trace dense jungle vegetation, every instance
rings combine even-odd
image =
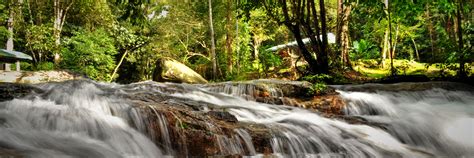
[[[363,80],[398,75],[424,75],[432,77],[465,78],[473,75],[473,67],[474,55],[472,47],[474,36],[472,1],[468,0],[317,0],[267,0],[263,1],[241,0],[176,1],[168,0],[5,0],[0,2],[0,43],[11,43],[14,50],[26,53],[33,57],[33,62],[22,62],[22,66],[29,70],[42,70],[65,69],[84,74],[95,80],[124,83],[136,82],[151,79],[157,58],[168,57],[180,61],[211,81],[244,80],[259,78],[282,78],[294,80],[303,79],[315,82],[323,80],[330,80],[335,83],[344,82],[339,80]],[[294,41],[295,45],[275,50],[269,48]]]

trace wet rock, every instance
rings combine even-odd
[[[258,153],[270,153],[271,146],[269,141],[270,135],[269,131],[265,126],[248,123],[242,123],[237,121],[234,116],[227,112],[212,111],[205,113],[199,111],[189,110],[193,108],[185,108],[181,106],[177,106],[166,102],[150,104],[145,102],[136,102],[135,104],[140,110],[144,116],[148,117],[149,122],[147,124],[149,132],[162,130],[157,121],[159,116],[160,115],[164,116],[168,124],[169,137],[172,148],[182,152],[173,154],[180,156],[212,156],[210,155],[230,156],[239,153],[233,153],[219,146],[219,141],[228,140],[238,140],[233,142],[234,143],[244,144],[241,139],[236,139],[238,136],[234,129],[245,129],[252,137],[252,141]],[[154,140],[159,146],[164,141],[160,132],[152,132],[150,137],[158,138]],[[248,153],[248,149],[244,148],[242,150],[246,153]]]
[[[235,130],[238,129],[245,130],[251,137],[255,152],[267,154],[273,153],[271,143],[273,131],[278,131],[281,129],[272,129],[262,124],[239,122],[235,117],[220,106],[202,102],[188,100],[184,98],[174,98],[169,96],[163,97],[157,96],[147,93],[136,93],[132,96],[128,96],[130,100],[135,100],[135,106],[140,107],[144,116],[147,116],[149,121],[147,127],[152,129],[148,131],[158,131],[162,130],[157,121],[160,115],[164,116],[168,125],[169,136],[172,148],[178,151],[186,151],[181,153],[174,153],[178,156],[231,156],[240,153],[245,153],[250,155],[250,150],[244,145],[245,143],[238,135]],[[306,108],[322,114],[327,117],[339,117],[343,115],[342,108],[346,105],[338,94],[308,97],[302,97],[295,94],[289,95],[293,97],[276,97],[275,91],[267,91],[268,87],[262,86],[261,85],[254,87],[254,93],[246,93],[253,95],[254,100],[261,102],[284,104],[294,106]],[[221,146],[219,143],[228,144],[236,144],[243,147],[238,149],[239,153]],[[155,141],[158,145],[164,141],[160,132],[149,133],[150,137],[158,138]],[[183,89],[176,87],[171,90],[173,92],[179,92]],[[363,124],[369,122],[357,121],[352,122]],[[293,88],[293,94],[296,88]],[[285,93],[289,94],[290,90]],[[247,84],[247,86],[255,84]],[[293,102],[285,102],[290,100]],[[215,87],[215,84],[210,85]],[[297,86],[293,85],[288,86]]]
[[[20,158],[24,157],[20,152],[15,150],[11,149],[0,148],[0,157],[3,158]]]
[[[138,87],[148,90],[136,92],[114,93],[118,97],[128,100],[133,107],[144,119],[143,125],[133,122],[129,123],[148,136],[166,154],[180,157],[195,156],[199,157],[212,156],[239,156],[252,155],[252,151],[258,153],[269,154],[273,152],[271,144],[272,136],[272,131],[277,131],[281,129],[265,126],[267,125],[263,124],[240,122],[231,113],[219,106],[208,103],[163,94],[159,92],[176,93],[180,93],[188,90],[179,86],[165,86],[161,87],[153,84],[143,84],[142,86],[132,85],[133,89]],[[336,94],[309,97],[298,95],[307,88],[304,84],[288,84],[280,85],[272,80],[273,86],[279,87],[287,90],[281,90],[281,96],[264,86],[266,84],[259,84],[260,88],[256,88],[259,92],[254,96],[257,101],[281,104],[306,108],[319,113],[326,117],[335,118],[351,123],[358,124],[366,124],[375,126],[368,121],[361,118],[351,117],[345,117],[342,112],[342,109],[345,105],[344,101]],[[38,89],[31,86],[18,84],[11,84],[7,86],[0,85],[0,94],[9,94],[5,97],[1,95],[1,98],[9,98],[20,97],[33,92],[38,91]],[[255,149],[247,148],[245,140],[241,138],[236,130],[244,130],[251,138],[251,143]],[[0,157],[2,154],[0,149]]]
[[[38,93],[42,91],[42,90],[32,86],[24,84],[5,83],[0,83],[0,102],[3,101],[11,100],[15,98],[18,98],[23,97],[31,93],[35,93],[34,92]]]
[[[255,101],[263,103],[272,104],[280,105],[284,103],[283,102],[281,98],[282,97],[271,97],[273,96],[266,97],[262,97],[258,96],[260,97],[255,97]]]
[[[216,118],[214,119],[222,120],[228,122],[237,122],[237,121],[236,117],[232,115],[228,112],[220,111],[211,111],[207,113],[209,114],[207,115],[211,115],[209,116]]]
[[[279,105],[287,105],[309,109],[315,111],[325,113],[342,115],[342,110],[345,104],[341,97],[338,94],[333,87],[328,87],[318,94],[312,94],[308,93],[311,88],[311,83],[303,81],[288,81],[265,79],[261,79],[259,80],[237,82],[229,82],[208,84],[203,86],[213,91],[220,92],[240,96],[249,100],[263,103]]]
[[[335,95],[339,94],[337,93],[335,88],[329,86],[327,87],[320,92],[315,95],[318,95],[320,96],[325,95]]]
[[[236,95],[246,97],[250,99],[255,100],[255,98],[268,97],[312,97],[307,93],[310,89],[311,83],[304,81],[289,81],[269,79],[260,79],[258,80],[245,81],[237,82],[229,82],[215,83],[204,85],[203,86],[213,91]]]
[[[325,114],[332,115],[343,115],[343,109],[346,105],[343,99],[337,94],[327,94],[329,95],[325,95],[315,96],[310,99],[290,98],[286,98],[282,99],[285,105],[287,105],[304,108]]]
[[[292,97],[309,97],[308,92],[311,86],[311,83],[304,81],[293,81],[273,80],[263,79],[261,80],[257,80],[254,82],[261,84],[267,84],[272,86],[277,89],[280,89],[283,96]]]
[[[206,80],[199,74],[190,68],[183,64],[177,61],[170,58],[161,58],[156,61],[156,65],[155,69],[153,73],[153,80],[159,82],[166,82],[187,83],[192,83],[190,84],[198,83],[202,84],[203,83],[207,83],[207,80]]]
[[[329,118],[333,118],[344,121],[351,124],[359,124],[368,125],[373,127],[377,127],[381,129],[387,130],[389,125],[387,124],[375,122],[372,122],[362,117],[357,116],[341,115],[324,114],[324,116]]]

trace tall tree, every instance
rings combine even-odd
[[[336,43],[339,47],[341,44],[341,39],[342,27],[343,9],[344,3],[343,5],[344,1],[343,3],[344,0],[337,0],[337,10],[336,33]]]
[[[391,49],[390,45],[389,36],[389,29],[390,28],[386,27],[384,33],[384,35],[382,47],[382,68],[385,68],[386,66],[385,61],[386,63],[387,52]]]
[[[56,48],[54,56],[54,62],[59,65],[60,55],[59,56],[60,47],[59,49],[60,44],[61,34],[64,24],[66,20],[66,16],[68,12],[68,11],[74,3],[74,0],[54,0],[53,4],[54,16],[53,35],[55,39]]]
[[[390,59],[390,69],[391,75],[395,75],[396,72],[394,67],[393,64],[393,54],[392,43],[393,42],[392,37],[392,28],[390,4],[390,0],[385,0],[385,7],[387,15],[388,25],[389,28],[388,29],[389,39],[388,48]]]
[[[317,10],[315,1],[309,0],[308,1],[304,0],[267,0],[262,2],[269,15],[279,23],[285,25],[293,34],[304,59],[308,62],[311,73],[329,73],[328,57],[329,51],[326,30],[327,32],[326,13],[324,2],[324,0],[319,0],[319,15]],[[303,40],[304,36],[310,38],[310,49],[307,48]]]
[[[7,23],[8,33],[9,31],[8,38],[6,44],[6,49],[9,50],[13,50],[14,45],[13,42],[13,38],[14,20],[15,6],[14,8],[15,3],[14,2],[10,2],[12,3],[9,3],[9,15]],[[5,71],[11,71],[11,68],[9,63],[5,63],[4,67]]]
[[[216,79],[217,79],[217,73],[218,75],[217,68],[217,62],[215,49],[214,28],[213,24],[212,7],[212,0],[208,0],[209,10],[208,8],[209,16],[209,25],[210,29],[211,45],[211,54],[212,66],[213,78]]]
[[[458,42],[459,63],[460,64],[459,73],[458,75],[461,77],[466,77],[465,66],[465,61],[464,57],[465,55],[463,47],[464,47],[463,39],[462,18],[463,15],[462,14],[464,8],[463,7],[463,0],[457,0],[457,5],[456,14],[457,24]]]
[[[428,22],[427,28],[429,32],[430,42],[431,53],[431,57],[434,58],[434,54],[436,53],[435,45],[436,37],[432,19],[432,13],[430,11],[430,4],[426,5],[426,9],[425,15]]]
[[[19,15],[21,15],[21,7],[23,3],[23,0],[11,0],[9,4],[9,14],[7,22],[8,38],[6,44],[6,49],[11,51],[14,50],[14,40],[13,42],[14,36],[14,29],[16,21],[15,17],[16,18],[20,19]],[[5,66],[5,70],[7,71],[11,71],[11,69],[10,64],[6,63]],[[18,61],[16,61],[16,70],[19,71],[20,71],[20,62]]]
[[[342,0],[338,0],[337,14],[336,35],[336,43],[339,48],[340,48],[341,54],[340,56],[343,67],[352,68],[349,56],[350,43],[349,28],[349,20],[352,9],[352,7],[351,3]]]
[[[276,32],[277,28],[275,27],[271,27],[275,25],[275,23],[265,15],[265,11],[261,9],[257,9],[250,11],[249,19],[248,24],[249,22],[251,36],[252,40],[253,50],[253,56],[252,54],[255,63],[259,63],[259,50],[262,45],[263,42],[272,38],[271,36],[271,32]]]
[[[227,61],[227,72],[228,74],[232,74],[233,72],[233,54],[232,49],[233,37],[232,32],[233,28],[232,11],[232,0],[227,0],[226,9],[226,43]]]

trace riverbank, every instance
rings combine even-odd
[[[69,80],[79,79],[83,79],[87,78],[86,76],[66,70],[44,71],[6,71],[0,70],[0,82],[13,83],[21,83],[32,84],[48,82],[59,82]]]
[[[394,59],[394,66],[397,72],[395,76],[390,75],[390,69],[388,64],[389,60],[386,61],[386,66],[384,67],[381,66],[380,61],[368,59],[364,60],[353,61],[353,71],[343,72],[341,74],[352,74],[350,75],[344,75],[348,81],[344,83],[340,83],[338,84],[357,83],[387,83],[410,82],[420,82],[439,81],[460,82],[472,85],[474,84],[474,76],[467,77],[461,78],[455,75],[460,64],[429,63],[424,63],[413,61]],[[474,64],[467,64],[467,75],[474,74]]]

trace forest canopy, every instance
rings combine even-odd
[[[9,42],[14,50],[23,52],[33,57],[33,62],[21,62],[22,66],[28,70],[43,70],[66,69],[84,74],[95,80],[128,83],[152,79],[156,60],[163,57],[172,58],[185,64],[206,78],[215,81],[267,78],[304,79],[316,80],[328,75],[334,78],[352,72],[365,76],[376,77],[395,75],[420,74],[435,76],[467,77],[473,74],[472,68],[474,57],[472,43],[474,36],[472,1],[460,0],[324,0],[275,0],[253,1],[249,0],[193,1],[145,0],[6,0],[0,2],[0,43],[4,43],[0,48],[7,48]],[[282,47],[277,50],[268,49],[277,46],[287,44],[295,41],[295,45]],[[331,43],[327,37],[330,33],[335,35],[335,42]]]

